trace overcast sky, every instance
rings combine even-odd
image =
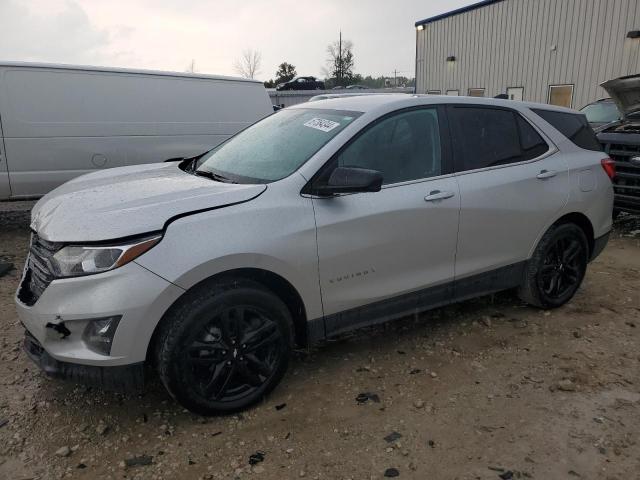
[[[295,65],[299,75],[321,75],[326,62],[326,45],[338,37],[339,29],[354,45],[355,71],[364,75],[393,75],[394,68],[406,76],[413,76],[415,57],[415,21],[472,3],[468,0],[322,0],[315,2],[296,0],[209,0],[0,0],[0,60],[35,61],[185,71],[194,59],[196,72],[235,75],[233,65],[244,49],[258,49],[262,54],[262,66],[258,78],[265,80],[273,77],[279,63],[287,61]]]

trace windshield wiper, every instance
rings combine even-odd
[[[225,183],[237,183],[226,177],[222,175],[208,171],[200,170],[195,170],[192,174],[204,177],[217,181]]]

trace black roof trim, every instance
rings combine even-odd
[[[416,22],[415,26],[423,25],[456,15],[460,14],[477,9],[496,3],[503,1],[504,0],[482,0],[482,1],[454,10],[422,20]]]

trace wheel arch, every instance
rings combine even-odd
[[[587,239],[589,251],[589,259],[595,250],[595,232],[592,221],[583,213],[574,211],[564,214],[541,230],[538,236],[531,246],[527,259],[530,259],[546,232],[554,226],[562,224],[573,223],[582,229]]]
[[[582,229],[587,239],[589,251],[589,259],[593,253],[595,244],[595,235],[593,225],[587,216],[579,212],[571,212],[560,217],[553,225],[572,223],[576,225]]]
[[[171,304],[155,327],[147,348],[146,358],[147,362],[154,361],[154,351],[157,341],[157,336],[163,323],[170,312],[186,299],[188,295],[196,289],[205,288],[208,283],[217,282],[244,280],[250,280],[258,283],[263,287],[271,292],[284,302],[291,314],[293,322],[295,346],[304,347],[308,345],[307,330],[307,314],[305,305],[299,292],[289,281],[280,275],[269,270],[256,268],[237,268],[217,273],[193,285]]]

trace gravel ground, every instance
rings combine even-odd
[[[176,405],[153,379],[143,396],[122,396],[46,379],[21,351],[22,330],[12,304],[28,242],[28,212],[0,212],[0,262],[13,262],[17,267],[0,280],[0,479],[110,478],[115,479],[195,479],[250,478],[375,479],[393,476],[421,479],[640,479],[640,349],[640,219],[627,216],[618,221],[613,238],[602,256],[590,266],[584,285],[571,303],[556,311],[541,311],[524,306],[512,293],[505,293],[445,308],[347,336],[297,355],[285,380],[264,403],[240,415],[205,419],[192,415]],[[355,400],[362,392],[371,394],[363,404]]]

